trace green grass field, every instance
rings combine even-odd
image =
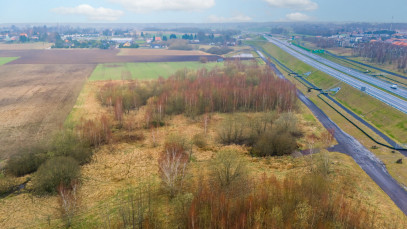
[[[407,115],[391,107],[344,83],[302,62],[288,54],[272,44],[265,42],[257,42],[254,44],[261,46],[266,51],[280,61],[293,70],[299,73],[304,73],[309,71],[314,72],[307,79],[319,87],[325,89],[338,86],[342,88],[334,97],[340,102],[366,120],[370,122],[389,136],[401,143],[407,143],[407,135],[405,134],[407,131]]]
[[[0,57],[0,66],[15,60],[19,58],[20,57]]]
[[[223,66],[223,63],[211,62],[205,64],[198,62],[160,62],[158,63],[124,63],[104,64],[100,64],[96,67],[89,80],[91,81],[104,80],[113,80],[130,79],[128,78],[134,79],[145,80],[156,79],[160,77],[167,78],[173,74],[178,70],[186,68],[191,69],[197,69],[204,68],[211,69],[217,66]]]

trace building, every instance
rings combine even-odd
[[[119,43],[124,44],[128,42],[131,43],[133,40],[133,38],[113,38],[110,40],[116,43]]]

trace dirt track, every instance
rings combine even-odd
[[[165,52],[165,50],[159,50],[161,54],[154,53],[149,51],[148,55],[133,55],[123,56],[125,55],[118,56],[118,50],[79,49],[77,50],[0,50],[0,57],[20,57],[20,58],[7,64],[9,65],[16,64],[88,64],[111,63],[136,62],[170,62],[193,61],[198,61],[203,56],[204,56],[210,61],[218,60],[219,56],[212,55],[180,55],[176,53],[172,53],[171,51]]]
[[[49,135],[48,134],[61,126],[75,103],[84,82],[94,69],[94,65],[4,65],[0,67],[0,132],[0,161],[10,155],[14,154],[18,149]]]

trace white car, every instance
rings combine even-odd
[[[397,89],[397,85],[392,85],[391,88],[393,89]]]

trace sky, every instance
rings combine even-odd
[[[5,23],[102,23],[106,22],[113,23],[220,23],[237,22],[281,22],[285,21],[294,22],[312,21],[319,22],[407,22],[407,0],[284,0],[0,0],[0,24]]]

